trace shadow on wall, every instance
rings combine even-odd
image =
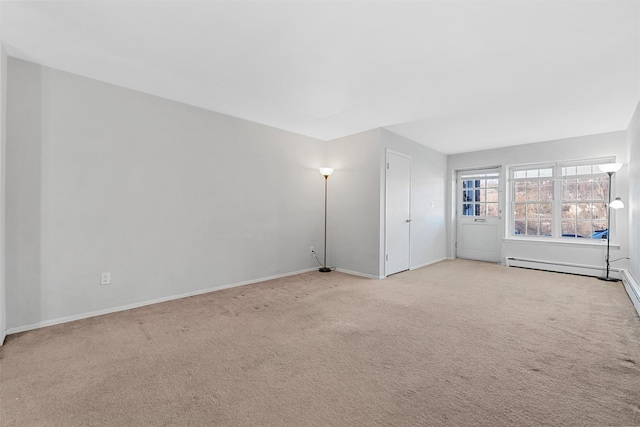
[[[7,328],[27,323],[31,319],[40,318],[42,292],[41,255],[42,246],[41,225],[42,201],[42,149],[43,127],[46,122],[43,117],[42,100],[44,96],[42,85],[42,69],[38,67],[21,68],[19,72],[9,65],[7,76],[7,99],[11,101],[7,109],[6,184],[6,273]],[[27,88],[17,96],[12,92],[12,88]],[[26,86],[21,80],[30,82]]]

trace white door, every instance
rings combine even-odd
[[[411,158],[402,154],[387,151],[386,186],[386,258],[385,275],[389,275],[403,271],[408,270],[410,265],[411,187]]]
[[[500,234],[501,226],[500,193],[500,168],[482,170],[464,171],[458,172],[457,187],[457,231],[456,256],[462,258],[495,262],[499,262],[501,257],[501,238]]]

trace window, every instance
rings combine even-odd
[[[512,212],[511,216],[513,235],[585,238],[606,238],[607,230],[607,203],[609,190],[607,174],[600,171],[598,164],[611,163],[613,159],[600,159],[590,161],[536,165],[511,168],[512,201]]]
[[[515,202],[513,207],[515,234],[532,235],[536,236],[552,234],[553,172],[553,167],[539,167],[521,170],[514,171],[514,195]]]
[[[462,184],[462,216],[483,216],[497,217],[499,213],[499,172],[490,172],[486,173],[480,172],[471,172],[467,175],[461,176]]]
[[[579,166],[561,167],[562,190],[561,231],[563,237],[592,237],[596,234],[600,234],[607,229],[607,201],[609,192],[608,183],[608,176],[600,171],[597,165],[583,165]]]

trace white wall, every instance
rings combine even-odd
[[[329,179],[329,224],[328,263],[342,270],[377,278],[381,276],[381,271],[379,255],[381,245],[380,222],[380,130],[376,129],[327,142],[327,165],[336,169]]]
[[[3,344],[6,333],[6,302],[5,279],[5,189],[6,151],[6,98],[7,58],[2,39],[0,34],[0,345]]]
[[[83,314],[314,268],[315,262],[309,254],[309,246],[322,247],[323,227],[323,180],[316,169],[325,163],[325,142],[196,108],[11,58],[8,63],[7,195],[7,328],[17,330]],[[111,272],[111,285],[99,285],[100,272]]]
[[[629,214],[629,243],[630,265],[630,271],[636,281],[640,282],[640,102],[636,109],[627,131],[627,142],[629,153],[629,197],[627,202],[627,206]]]
[[[444,259],[446,250],[445,237],[445,190],[446,156],[384,129],[377,129],[328,142],[328,165],[337,169],[329,179],[330,245],[329,257],[332,264],[342,270],[377,278],[385,277],[385,161],[387,148],[412,157],[412,191],[411,268],[417,268]]]
[[[448,173],[447,192],[451,197],[447,207],[448,226],[447,231],[447,254],[451,257],[455,256],[455,240],[456,234],[455,209],[454,204],[456,199],[455,176],[457,170],[494,166],[502,166],[503,204],[508,186],[505,179],[506,167],[512,165],[615,156],[618,161],[625,164],[622,170],[615,174],[613,187],[615,195],[626,196],[628,191],[629,169],[625,137],[625,131],[571,138],[475,152],[448,156]],[[502,257],[516,257],[604,267],[604,258],[606,247],[602,242],[593,242],[589,244],[569,244],[563,243],[543,244],[520,239],[503,239]],[[611,258],[625,257],[629,254],[627,208],[615,212],[611,242],[621,247],[612,251]],[[616,263],[615,267],[627,268],[626,259]],[[505,212],[504,204],[500,207]]]
[[[445,219],[446,203],[445,191],[446,185],[446,172],[447,156],[387,130],[381,129],[381,217],[384,218],[385,206],[385,164],[386,150],[390,149],[408,155],[412,158],[411,173],[411,256],[410,265],[412,269],[439,261],[446,257],[446,223]],[[380,255],[381,265],[384,268],[384,244]],[[384,221],[381,221],[381,236],[384,236]],[[385,274],[383,268],[381,274]]]

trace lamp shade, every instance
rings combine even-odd
[[[321,168],[319,168],[319,170],[320,174],[326,177],[330,176],[333,172],[334,170],[333,168],[323,167]]]
[[[619,209],[624,208],[624,204],[621,199],[620,197],[616,197],[615,200],[612,201],[609,206],[613,209]]]
[[[621,163],[609,163],[607,164],[602,164],[598,166],[601,171],[606,173],[619,171],[622,168],[623,164]]]

